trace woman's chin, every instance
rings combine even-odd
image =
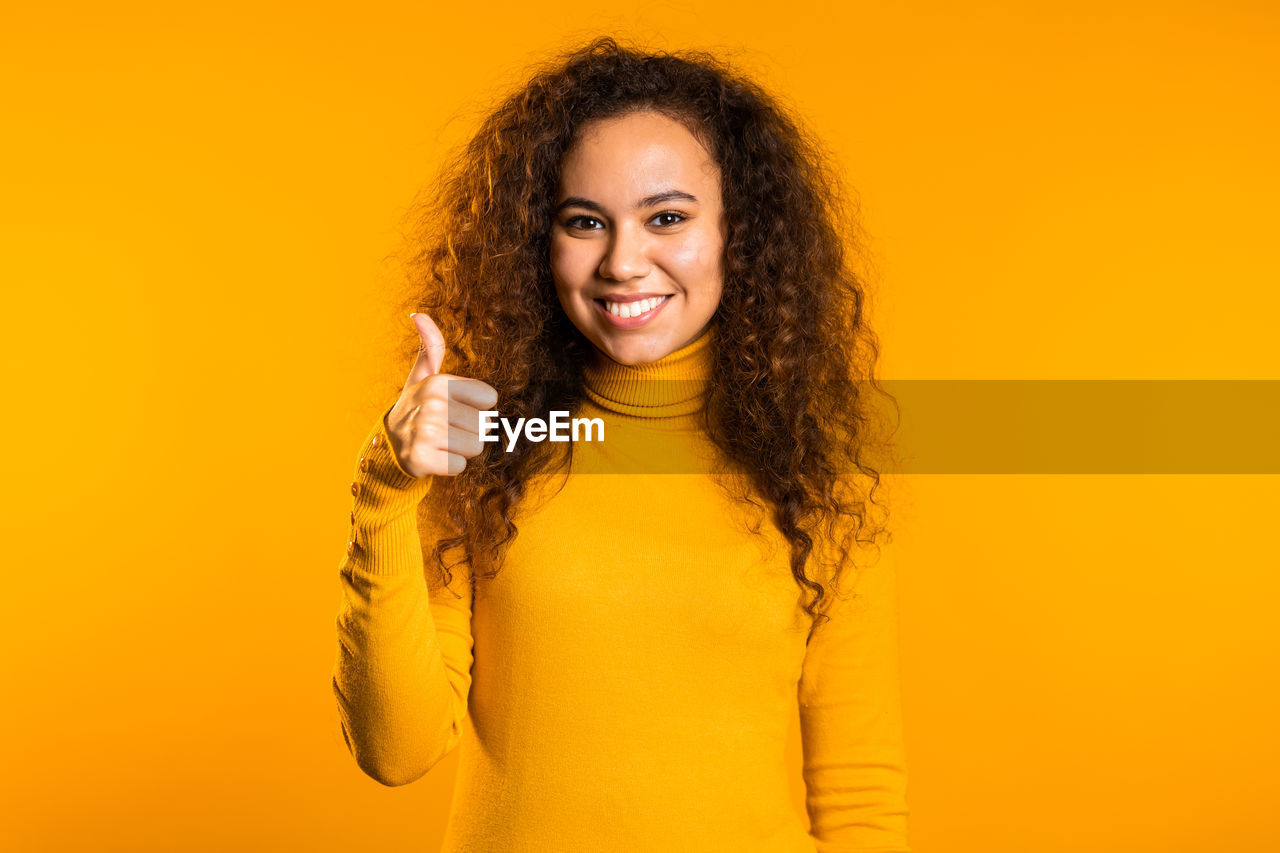
[[[626,335],[627,340],[619,340],[622,336],[611,330],[603,334],[601,342],[595,345],[601,352],[616,363],[627,366],[635,366],[660,360],[665,354],[662,348],[662,342],[655,339],[641,340],[649,336],[634,332]]]

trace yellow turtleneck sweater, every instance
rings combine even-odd
[[[471,587],[459,567],[448,591],[424,580],[424,560],[435,540],[429,477],[413,478],[401,469],[387,441],[384,411],[363,445],[353,484],[352,537],[339,567],[343,599],[337,622],[339,649],[332,680],[346,742],[361,769],[387,786],[412,783],[460,744],[462,752],[443,851],[631,853],[689,851],[836,853],[907,851],[906,769],[900,709],[893,572],[887,559],[859,571],[855,599],[847,588],[815,631],[789,567],[787,542],[767,520],[756,535],[747,526],[760,518],[717,486],[714,449],[696,421],[710,371],[714,330],[652,365],[622,366],[600,355],[586,370],[587,400],[574,416],[604,419],[605,441],[575,443],[571,474],[536,477],[515,518],[519,531],[497,576]],[[798,702],[810,831],[790,802],[784,747]]]

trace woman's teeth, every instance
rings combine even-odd
[[[657,297],[626,303],[617,303],[606,300],[604,302],[606,308],[610,313],[623,318],[627,318],[639,316],[648,312],[655,308],[669,297],[665,296]]]

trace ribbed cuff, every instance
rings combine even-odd
[[[379,416],[363,443],[350,486],[353,501],[349,517],[350,527],[343,569],[353,568],[380,575],[422,572],[423,564],[417,521],[417,507],[428,493],[432,480],[430,476],[414,477],[403,470],[391,446],[385,420],[392,406]]]

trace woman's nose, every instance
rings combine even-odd
[[[625,227],[620,227],[614,230],[610,238],[599,268],[600,275],[604,278],[622,281],[647,275],[650,265],[647,256],[647,246],[646,235]]]

